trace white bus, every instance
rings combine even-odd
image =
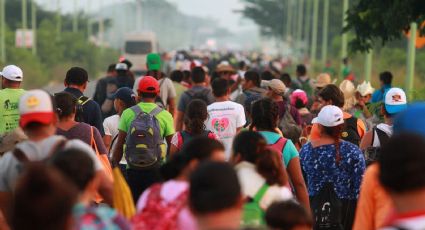
[[[132,69],[134,73],[139,74],[146,72],[146,58],[147,54],[152,53],[158,53],[159,49],[158,44],[155,33],[151,32],[142,32],[140,33],[133,33],[125,35],[124,52],[124,57],[129,60],[133,63]]]

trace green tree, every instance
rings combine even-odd
[[[356,34],[354,39],[350,41],[349,46],[351,51],[367,51],[379,42],[383,45],[390,41],[396,40],[402,37],[403,31],[407,32],[410,28],[410,23],[415,22],[420,26],[425,20],[425,1],[421,0],[357,0],[355,4],[350,8],[347,14],[347,19],[348,25],[344,30],[345,32],[352,31]],[[425,36],[425,27],[421,27],[420,32]]]

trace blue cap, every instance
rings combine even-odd
[[[394,121],[394,127],[393,125],[394,134],[403,133],[413,133],[421,135],[425,137],[425,103],[423,102],[419,102],[421,103],[416,103],[411,105],[404,111],[397,115]]]
[[[119,99],[123,101],[128,105],[136,104],[136,95],[133,90],[127,87],[121,87],[123,88],[119,88],[112,96],[111,99]]]

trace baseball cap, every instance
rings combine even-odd
[[[149,76],[144,76],[140,81],[138,87],[138,91],[146,93],[159,93],[160,90],[158,81],[153,77]]]
[[[371,82],[365,81],[363,83],[357,86],[357,92],[359,92],[361,96],[365,96],[370,94],[374,94],[373,93],[375,89],[371,86]]]
[[[128,69],[128,68],[127,64],[123,63],[117,63],[115,66],[115,70],[122,70],[127,71]]]
[[[50,124],[53,120],[55,115],[52,101],[51,96],[46,92],[42,90],[32,90],[28,91],[22,95],[19,102],[20,124],[21,127],[25,127],[28,123],[35,122],[45,124]]]
[[[146,65],[147,63],[148,70],[160,70],[161,64],[161,58],[159,54],[155,53],[149,53],[147,56],[147,60]]]
[[[68,84],[82,85],[87,82],[88,82],[88,74],[86,70],[80,67],[72,67],[72,68],[68,70],[66,74],[65,83]]]
[[[313,125],[314,124],[320,124],[326,127],[334,127],[340,125],[344,123],[343,114],[342,110],[338,107],[333,105],[327,105],[322,108],[317,117],[312,120]]]
[[[121,87],[123,88],[119,88],[112,96],[112,99],[119,99],[123,101],[128,105],[135,104],[136,102],[136,95],[133,90],[127,87]]]
[[[22,70],[18,67],[14,65],[8,65],[3,68],[2,72],[0,72],[0,75],[9,80],[13,81],[17,81],[21,82],[23,79],[23,74]]]
[[[402,89],[398,88],[390,88],[385,94],[384,100],[385,106],[386,111],[390,114],[395,114],[400,112],[406,109],[407,105],[407,101],[405,92]]]
[[[278,94],[284,95],[283,94],[285,93],[286,87],[284,83],[281,80],[277,79],[273,79],[269,81],[264,81],[263,79],[262,84],[265,86],[271,88],[271,90]]]
[[[425,138],[425,116],[422,115],[425,114],[425,102],[418,102],[411,105],[405,110],[399,113],[395,118],[393,126],[394,134],[405,133],[413,133],[421,135]]]
[[[295,104],[297,100],[298,99],[299,99],[304,103],[302,104],[307,104],[308,102],[308,98],[306,92],[302,90],[298,89],[296,90],[291,94],[290,99],[292,105],[296,105]]]

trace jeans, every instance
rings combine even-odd
[[[159,168],[149,169],[145,170],[137,169],[132,169],[128,168],[126,171],[127,181],[133,196],[133,199],[136,205],[139,198],[144,191],[153,184],[161,181],[160,173],[159,172]]]

